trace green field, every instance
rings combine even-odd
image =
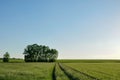
[[[109,59],[111,60],[107,59],[109,60],[105,59],[61,59],[57,60],[57,62],[62,63],[120,63],[120,60],[113,60]]]
[[[79,78],[81,79],[82,78],[82,80],[93,80],[89,78],[91,78],[99,80],[120,80],[120,63],[65,63],[63,64],[66,69],[69,69],[67,68],[71,69],[71,73],[74,72],[76,72],[76,75],[78,73],[80,75],[83,75],[83,78],[80,76],[79,77],[77,76]],[[87,77],[89,79],[84,79]]]
[[[25,63],[24,61],[20,60],[11,60],[10,63],[3,63],[1,60],[0,67],[0,80],[120,80],[120,65],[119,60],[58,60],[57,62],[51,63],[37,63],[39,62],[33,63]]]
[[[0,80],[52,80],[52,72],[54,67],[54,63],[0,63]]]

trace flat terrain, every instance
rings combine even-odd
[[[54,67],[54,63],[0,63],[0,80],[52,80],[52,72]]]
[[[85,80],[91,80],[93,79],[89,79],[90,78],[101,80],[120,80],[120,63],[64,63],[64,65],[66,68],[70,68],[72,73],[72,70],[76,72],[76,75],[78,72],[79,75],[83,75],[83,77],[79,76],[79,78],[83,78],[82,79],[85,77],[89,77],[88,78],[88,79],[84,79]]]
[[[57,62],[62,63],[120,63],[120,60],[114,60],[100,59],[61,59],[57,60]]]
[[[53,63],[35,63],[25,63],[24,61],[20,62],[19,60],[13,60],[9,62],[11,63],[3,63],[1,60],[0,65],[0,80],[120,80],[120,65],[119,60],[58,60],[57,62]]]

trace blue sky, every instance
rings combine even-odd
[[[70,59],[120,59],[120,6],[120,1],[118,0],[0,0],[0,57],[2,57],[4,53],[8,51],[10,53],[11,57],[16,57],[23,58],[23,54],[24,49],[27,45],[36,43],[39,44],[43,45],[47,45],[51,48],[56,48],[59,52],[59,59],[63,58]]]

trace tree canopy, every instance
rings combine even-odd
[[[58,55],[58,51],[55,49],[51,49],[47,46],[43,45],[33,44],[32,45],[28,45],[24,50],[24,54],[23,52],[26,63],[27,62],[53,62],[57,59]]]
[[[6,52],[3,56],[3,62],[9,62],[9,60],[10,56],[8,52]]]

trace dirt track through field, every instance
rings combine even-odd
[[[56,63],[53,70],[53,76],[52,74],[53,80],[63,80],[64,79],[71,80],[64,72],[60,67],[58,64],[59,63]],[[56,74],[57,68],[58,66],[60,70],[60,72],[64,73],[63,74],[61,77],[61,74],[59,75],[60,77],[60,79],[58,79],[58,74]],[[63,77],[64,75],[64,78],[61,78]]]
[[[89,80],[100,80],[98,79],[97,78],[87,74],[83,72],[81,72],[77,70],[75,70],[75,69],[65,65],[59,64],[59,66],[61,69],[66,75],[67,76],[68,76],[70,80],[81,80],[80,77],[81,75],[85,76],[89,78]],[[75,75],[74,77],[72,73],[68,73],[64,67],[63,66],[67,67],[67,68],[76,73],[79,73],[80,75],[76,77]]]
[[[55,71],[56,63],[53,69],[52,76],[53,80],[56,80]]]

